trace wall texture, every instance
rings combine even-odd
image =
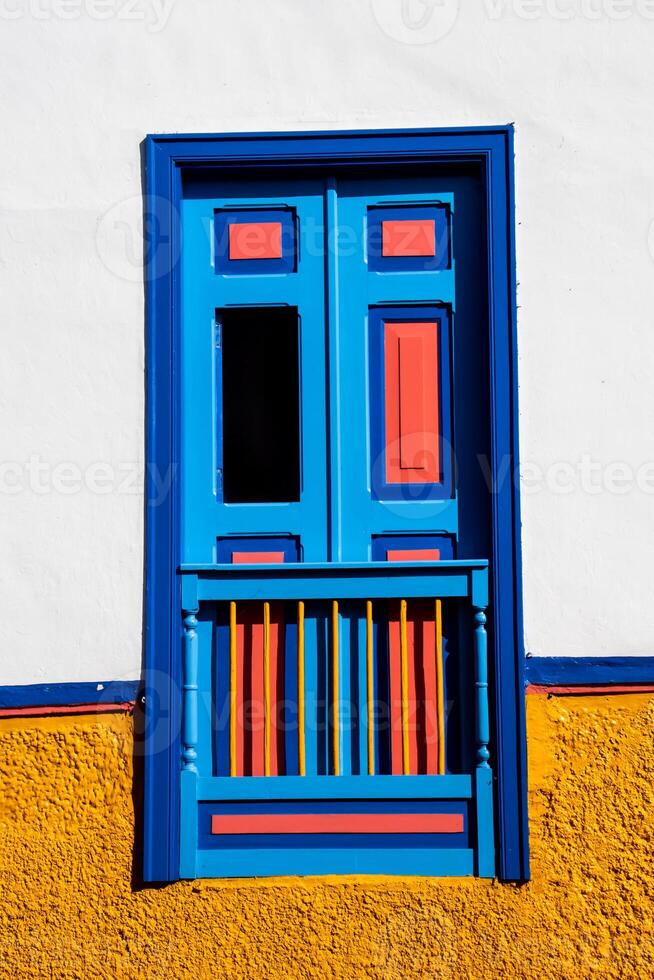
[[[133,867],[134,805],[132,777],[133,720],[128,716],[1,720],[0,729],[0,977],[12,978],[210,978],[323,978],[403,980],[453,978],[641,978],[654,975],[654,834],[651,817],[654,800],[654,697],[643,694],[606,697],[528,697],[533,881],[522,888],[478,880],[339,878],[184,882],[161,888],[140,888]]]
[[[527,469],[523,489],[526,646],[536,655],[651,654],[654,608],[649,600],[650,543],[654,532],[651,379],[654,372],[654,271],[652,249],[654,128],[646,124],[654,97],[654,5],[651,0],[501,0],[431,4],[416,0],[335,0],[321,4],[290,0],[37,0],[0,0],[0,60],[3,83],[3,152],[0,158],[0,269],[3,279],[3,355],[0,365],[0,398],[4,421],[0,438],[0,645],[16,654],[1,661],[0,684],[137,678],[141,655],[143,417],[143,313],[140,143],[147,132],[213,131],[516,123],[520,373],[522,456]]]

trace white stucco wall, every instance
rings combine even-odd
[[[654,127],[654,0],[506,0],[442,0],[434,5],[408,0],[403,23],[400,0],[268,0],[0,0],[0,63],[3,149],[0,155],[2,316],[0,492],[0,684],[132,678],[140,674],[142,609],[143,295],[137,260],[140,250],[140,142],[146,133],[516,123],[521,433],[522,457],[528,468],[523,501],[524,593],[527,649],[537,655],[653,655],[654,606],[650,600],[654,535],[654,282]]]

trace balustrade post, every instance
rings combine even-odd
[[[183,647],[183,704],[182,727],[182,770],[197,773],[198,713],[198,641],[197,628],[198,622],[196,615],[198,609],[183,609],[184,642]]]
[[[489,725],[488,682],[487,641],[485,607],[474,606],[474,649],[475,671],[476,709],[476,764],[478,768],[488,768],[490,755],[488,745],[490,736]]]

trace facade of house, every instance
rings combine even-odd
[[[0,843],[2,976],[419,977],[647,977],[654,967],[651,905],[654,657],[649,589],[654,507],[651,376],[654,294],[654,197],[648,112],[653,93],[654,5],[623,0],[438,4],[375,0],[315,7],[284,0],[269,4],[18,2],[1,5],[5,151],[2,156],[3,428],[0,479],[3,524]]]

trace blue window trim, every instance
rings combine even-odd
[[[645,656],[637,657],[528,657],[526,661],[526,684],[548,686],[588,686],[649,685],[654,683],[654,657]]]
[[[489,255],[489,349],[490,353],[492,510],[493,546],[490,565],[493,585],[492,610],[494,629],[494,739],[497,752],[498,875],[503,880],[521,881],[529,876],[519,493],[516,481],[503,479],[507,458],[514,474],[518,465],[518,431],[515,254],[513,176],[513,126],[474,128],[335,132],[162,135],[147,136],[145,148],[146,201],[144,206],[147,316],[147,443],[145,610],[145,746],[144,879],[150,881],[172,881],[179,877],[180,659],[181,631],[177,613],[180,607],[179,435],[180,243],[179,219],[184,171],[210,166],[231,174],[260,171],[262,167],[282,169],[286,176],[293,167],[326,170],[343,165],[369,174],[376,166],[436,163],[478,163],[485,185]],[[162,496],[161,485],[171,486]]]

